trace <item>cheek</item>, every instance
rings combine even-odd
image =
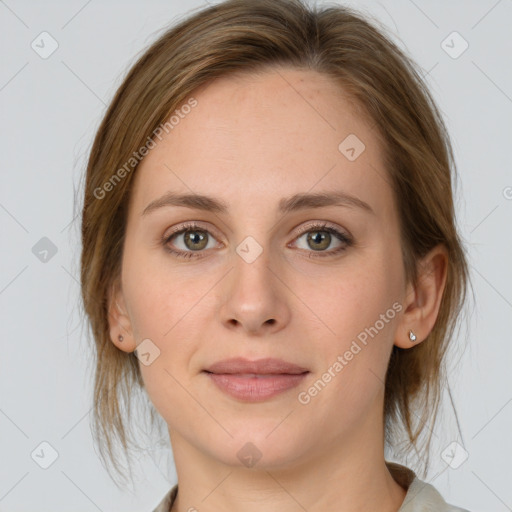
[[[132,252],[123,264],[123,288],[132,326],[137,343],[146,338],[152,338],[164,351],[174,333],[180,331],[180,324],[187,316],[208,290],[209,278],[198,277],[197,273],[186,275],[183,270],[166,264],[165,257],[159,254],[154,257],[143,254],[139,254],[132,248]]]
[[[157,395],[161,394],[169,381],[173,382],[170,374],[184,383],[192,369],[190,367],[194,354],[206,340],[203,334],[206,328],[205,323],[209,314],[208,293],[218,279],[215,275],[198,277],[197,271],[184,272],[168,266],[158,258],[152,260],[148,256],[143,264],[138,264],[137,251],[132,251],[132,256],[123,263],[123,288],[134,338],[137,345],[148,340],[156,356],[150,365],[138,364],[149,393],[153,388]]]
[[[296,282],[291,285],[310,312],[307,317],[312,322],[322,323],[324,333],[330,333],[337,339],[346,341],[355,337],[366,328],[374,324],[391,306],[398,297],[398,288],[394,282],[393,272],[386,264],[380,265],[376,262],[364,264],[360,261],[355,264],[347,265],[337,270],[326,270],[322,276],[318,271],[313,279],[309,276],[297,278]]]
[[[318,374],[326,376],[322,381],[329,381],[328,387],[336,391],[337,395],[331,399],[353,403],[358,402],[362,405],[365,401],[362,395],[370,395],[382,387],[384,380],[397,322],[402,306],[399,301],[400,275],[395,264],[381,255],[379,258],[369,258],[347,266],[320,279],[318,275],[314,285],[306,279],[295,288],[305,298],[309,309],[316,314],[307,314],[308,332],[317,348],[317,353],[321,354]]]
[[[201,280],[196,278],[194,287],[186,286],[191,283],[182,277],[166,274],[164,270],[155,265],[131,266],[127,261],[125,279],[123,283],[133,332],[136,344],[143,343],[147,346],[149,340],[150,364],[144,364],[144,358],[139,359],[139,367],[146,391],[151,402],[168,422],[184,422],[190,414],[191,405],[189,396],[185,390],[190,389],[190,362],[199,347],[198,333],[201,329],[197,322],[197,312],[201,307],[200,298],[208,291],[207,283],[203,286]]]
[[[361,282],[353,288],[351,283],[346,282],[338,288],[337,293],[330,294],[330,300],[324,302],[321,317],[335,334],[328,332],[320,337],[317,329],[314,341],[317,364],[317,370],[300,390],[299,402],[305,415],[313,410],[318,417],[330,418],[340,426],[340,433],[345,428],[357,427],[367,413],[380,398],[384,390],[385,376],[393,341],[398,308],[393,306],[393,301],[387,300],[388,294],[384,282],[378,283],[373,280],[368,287]],[[323,305],[319,299],[316,306]]]

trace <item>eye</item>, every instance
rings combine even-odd
[[[334,255],[343,251],[353,243],[352,238],[348,235],[333,227],[324,223],[320,223],[306,226],[304,232],[296,240],[304,239],[302,244],[297,244],[299,248],[310,252],[310,257],[325,257]],[[327,250],[330,246],[332,250]],[[331,247],[334,243],[334,248]]]
[[[297,245],[299,249],[309,252],[309,257],[323,257],[334,256],[353,244],[353,240],[350,235],[344,233],[336,228],[325,223],[318,223],[305,226],[301,229],[302,233],[294,241],[305,240]],[[193,222],[174,229],[171,234],[165,234],[162,238],[162,244],[167,252],[182,258],[199,258],[205,256],[206,249],[216,248],[216,240],[208,230]],[[332,250],[327,250],[330,246]]]
[[[193,223],[191,223],[183,226],[169,235],[164,235],[162,242],[167,251],[179,257],[189,258],[194,257],[201,257],[205,249],[213,248],[216,246],[215,239],[209,231]]]

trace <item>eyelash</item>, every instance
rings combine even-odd
[[[334,256],[342,252],[354,244],[351,237],[341,232],[335,228],[324,223],[316,223],[308,226],[297,235],[296,239],[309,232],[327,232],[334,235],[340,241],[345,244],[331,251],[306,251],[310,253],[309,257],[312,258],[320,257],[321,258]],[[169,235],[162,236],[162,244],[167,252],[181,258],[200,258],[204,257],[204,251],[181,251],[173,249],[168,245],[172,238],[187,232],[197,230],[211,234],[208,230],[193,222],[185,224],[178,230]]]

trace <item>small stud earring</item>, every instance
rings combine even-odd
[[[410,330],[409,333],[409,338],[411,342],[412,342],[416,341],[417,337],[416,336],[412,330]]]
[[[124,339],[122,335],[119,335],[118,338],[119,342],[122,342]]]

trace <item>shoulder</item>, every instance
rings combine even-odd
[[[408,490],[405,498],[399,512],[454,512],[470,512],[447,503],[433,485],[422,481],[416,477],[411,484]]]
[[[446,502],[434,486],[419,479],[412,470],[399,464],[386,462],[387,467],[395,480],[403,487],[407,490],[405,498],[398,512],[470,512],[464,509],[454,506]]]
[[[178,488],[177,484],[169,490],[157,506],[152,512],[170,512],[171,507],[175,500]]]

